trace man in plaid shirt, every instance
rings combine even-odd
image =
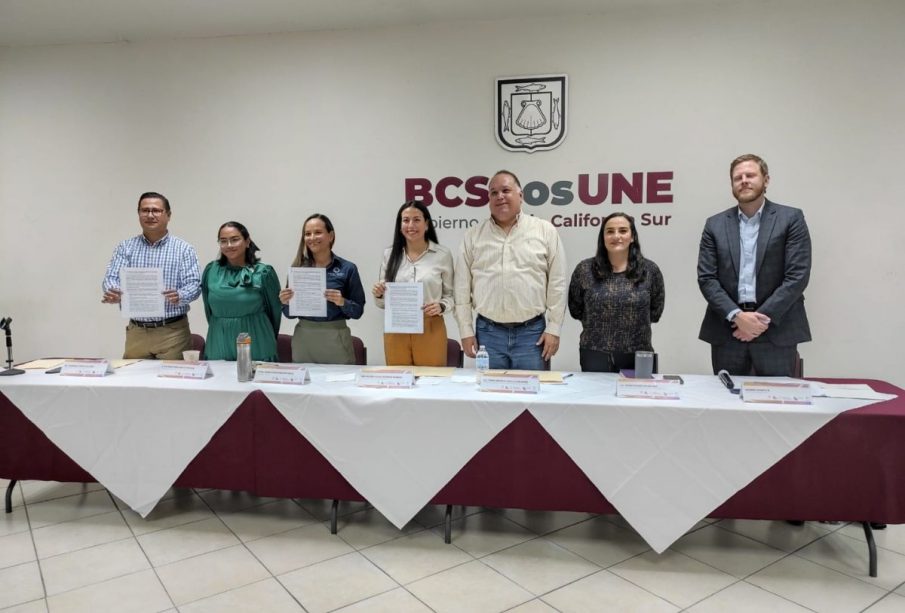
[[[156,192],[146,192],[139,197],[138,212],[142,234],[123,241],[116,247],[106,271],[102,286],[104,292],[102,303],[120,304],[122,295],[119,270],[124,267],[159,268],[163,271],[165,306],[164,319],[131,319],[126,329],[125,358],[164,359],[181,359],[183,350],[191,349],[191,336],[187,316],[190,302],[198,298],[201,292],[199,266],[195,249],[185,241],[169,234],[167,229],[171,214],[170,204],[166,197]]]

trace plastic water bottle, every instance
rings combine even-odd
[[[251,336],[247,333],[243,332],[238,335],[236,342],[237,356],[237,377],[239,382],[244,382],[251,381],[253,377],[253,372],[251,354]]]
[[[484,345],[480,345],[475,357],[475,363],[478,374],[478,383],[482,375],[490,369],[489,360],[489,354]]]

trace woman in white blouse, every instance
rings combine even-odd
[[[423,299],[424,333],[418,334],[384,333],[386,365],[446,366],[447,356],[447,336],[444,314],[453,309],[453,259],[449,249],[439,244],[428,208],[419,201],[408,201],[401,206],[396,218],[393,245],[385,250],[377,282],[372,289],[378,308],[383,308],[387,282],[420,282],[423,286]]]

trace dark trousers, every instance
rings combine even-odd
[[[616,352],[610,352],[579,348],[580,365],[583,372],[618,372],[624,369],[634,369],[634,353]]]
[[[783,376],[794,377],[797,373],[797,364],[798,360],[797,345],[782,347],[774,345],[765,339],[759,339],[749,342],[744,342],[735,339],[722,345],[712,345],[711,349],[712,365],[714,375],[724,368],[731,375]]]

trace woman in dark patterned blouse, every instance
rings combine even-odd
[[[651,340],[651,323],[659,320],[664,309],[665,291],[662,274],[654,261],[643,258],[633,217],[621,212],[615,212],[605,218],[599,234],[596,256],[580,262],[573,273],[569,290],[569,309],[572,317],[581,320],[583,329],[580,338],[580,363],[583,371],[611,372],[634,368],[634,352],[640,350],[653,351]]]

